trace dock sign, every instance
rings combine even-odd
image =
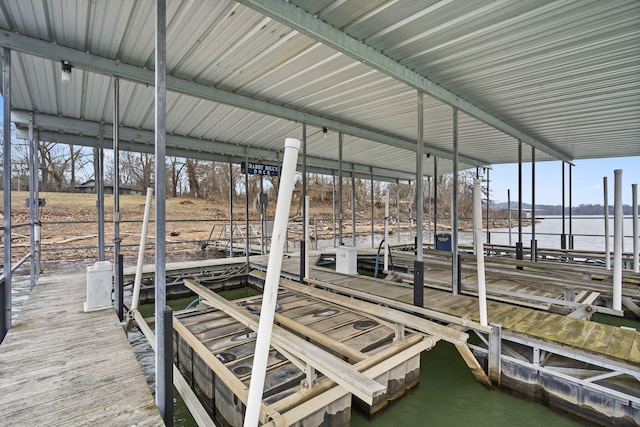
[[[244,173],[259,175],[268,176],[279,176],[279,166],[270,165],[248,162],[249,163],[241,162],[241,172]],[[246,167],[248,163],[248,168]]]

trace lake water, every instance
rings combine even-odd
[[[605,251],[605,230],[603,216],[573,216],[572,221],[572,233],[574,237],[574,249],[579,250]],[[536,239],[538,243],[538,248],[555,249],[561,249],[562,216],[545,216],[536,219]],[[625,252],[633,252],[632,216],[623,218],[623,226],[624,238],[623,247]],[[490,228],[491,244],[509,245],[509,227],[503,228]],[[394,233],[389,237],[390,243],[411,241],[413,239],[408,232],[396,233],[397,229],[393,225],[390,229]],[[473,231],[459,231],[459,244],[473,244]],[[530,248],[532,226],[523,227],[523,244],[525,248]],[[371,235],[365,236],[359,235],[356,240],[358,246],[372,247]],[[609,219],[609,244],[610,252],[613,253],[613,215]],[[511,244],[513,247],[518,240],[518,229],[515,225],[511,230]],[[334,240],[322,240],[317,244],[320,249],[333,247]],[[374,237],[374,246],[376,249],[384,237],[377,233]],[[343,243],[349,247],[353,243],[350,235],[343,238]],[[433,241],[426,228],[423,237],[425,243]],[[569,235],[569,219],[565,217],[565,234]],[[486,243],[486,229],[484,229],[482,242]],[[438,233],[448,233],[451,231],[438,229]],[[516,224],[515,216],[512,216],[513,224]],[[347,225],[348,230],[351,225]]]
[[[574,249],[605,251],[605,224],[603,216],[574,216],[572,220],[572,233],[574,237]],[[537,219],[535,230],[539,248],[560,249],[562,228],[562,216],[547,216]],[[632,234],[632,216],[623,218],[624,241],[623,245],[625,252],[631,252],[633,243]],[[491,243],[508,245],[509,241],[509,228],[504,228],[491,229]],[[532,226],[523,227],[523,241],[525,248],[530,246]],[[609,217],[609,246],[611,253],[613,250],[613,216]],[[518,228],[511,228],[513,246],[518,239]],[[462,233],[459,239],[471,243],[471,233]],[[568,217],[565,217],[565,233],[569,235],[569,224]],[[485,244],[486,242],[486,231],[485,233]]]

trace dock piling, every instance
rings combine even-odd
[[[489,336],[489,364],[488,362],[489,377],[494,384],[500,387],[501,371],[501,355],[502,325],[491,323],[492,330]]]

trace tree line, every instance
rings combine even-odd
[[[253,202],[262,188],[275,203],[279,181],[279,177],[250,175],[247,183],[239,165],[213,161],[168,156],[165,161],[166,175],[166,194],[170,197],[188,197],[214,201],[243,197],[248,189],[249,197]],[[83,183],[95,178],[99,149],[47,141],[38,143],[39,191],[74,192]],[[354,180],[352,189],[350,177],[343,177],[343,209],[350,211],[354,209],[361,216],[370,216],[372,198],[376,217],[383,212],[385,195],[388,188],[390,195],[392,213],[399,209],[401,218],[415,217],[415,187],[406,183],[388,183],[358,178]],[[121,151],[119,159],[120,169],[120,185],[144,192],[147,187],[153,186],[155,169],[155,158],[154,154]],[[439,221],[447,222],[451,219],[450,204],[455,184],[452,174],[445,174],[435,180],[425,181],[423,187],[424,211],[434,216],[433,204],[436,198],[435,188],[437,183],[438,214]],[[310,173],[307,177],[307,194],[313,204],[332,205],[337,193],[336,180],[330,175]],[[14,138],[12,145],[11,185],[13,190],[28,191],[28,143]],[[473,181],[476,176],[475,171],[468,170],[459,173],[457,184],[459,214],[460,218],[471,218]],[[113,182],[113,150],[105,150],[103,159],[105,183]],[[302,213],[302,199],[293,197],[298,206],[297,213]],[[299,193],[302,183],[301,174],[297,174],[296,185]],[[483,201],[487,202],[486,188],[483,187]],[[355,195],[355,206],[351,206],[352,190]]]

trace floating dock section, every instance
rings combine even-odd
[[[349,426],[353,402],[368,414],[375,413],[419,383],[420,353],[431,348],[438,338],[332,303],[284,289],[279,294],[261,413],[261,422],[275,425],[334,426]],[[252,367],[261,295],[229,303],[192,280],[185,280],[186,285],[204,298],[204,308],[176,313],[174,320],[177,366],[190,381],[200,400],[217,420],[226,425],[242,425]]]

